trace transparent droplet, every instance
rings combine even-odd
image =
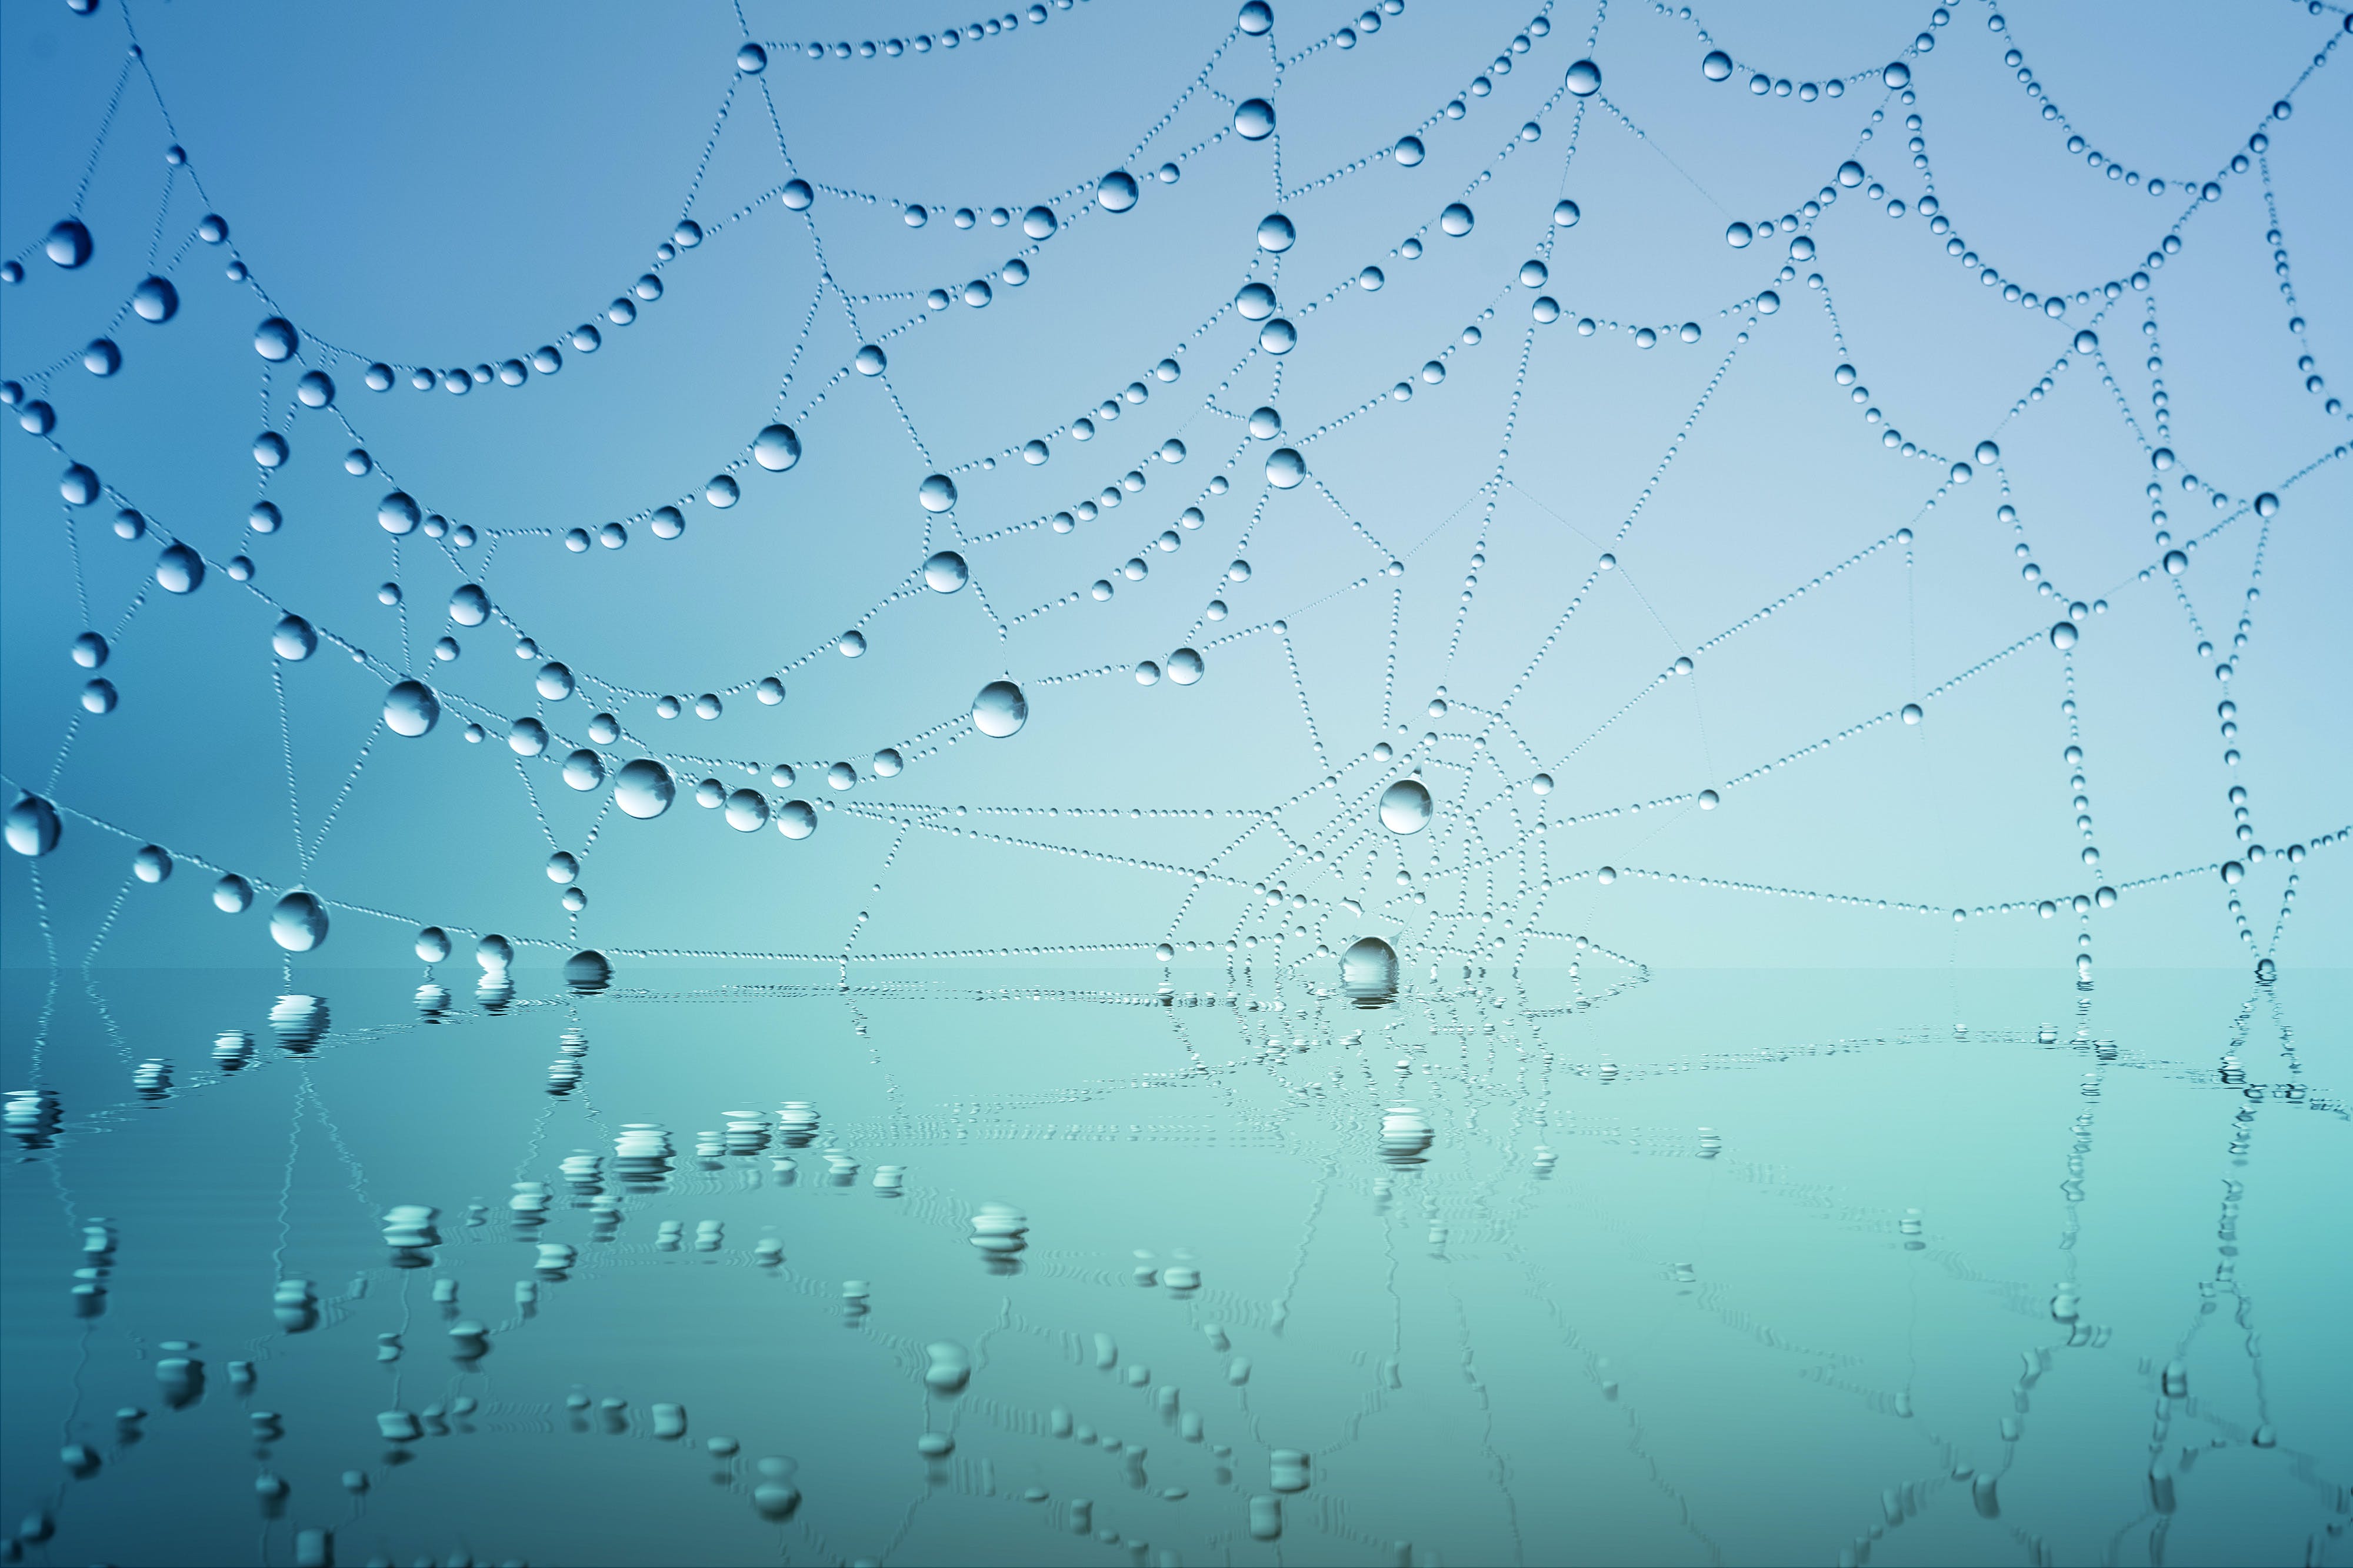
[[[596,751],[582,747],[568,754],[561,767],[561,775],[565,784],[575,791],[586,792],[598,788],[604,783],[605,769],[602,758]]]
[[[158,584],[170,593],[183,595],[193,593],[203,584],[206,569],[202,557],[185,543],[174,542],[160,552],[154,574]]]
[[[389,689],[384,703],[384,721],[397,734],[411,738],[422,737],[438,724],[441,705],[431,689],[420,681],[406,679]]]
[[[1097,203],[1105,210],[1114,213],[1123,213],[1134,207],[1139,196],[1139,188],[1134,177],[1124,170],[1114,170],[1105,174],[1098,181],[1095,194]]]
[[[1295,449],[1288,447],[1276,449],[1267,459],[1265,468],[1267,482],[1275,489],[1286,489],[1299,486],[1307,478],[1307,468],[1303,456]]]
[[[1188,686],[1200,680],[1205,669],[1204,660],[1198,651],[1189,647],[1183,647],[1173,652],[1166,660],[1166,670],[1168,678],[1174,684]]]
[[[735,790],[727,796],[723,812],[724,819],[730,827],[741,832],[755,832],[766,826],[770,816],[765,797],[757,791],[746,788]]]
[[[945,595],[955,593],[965,585],[969,575],[965,560],[954,551],[942,551],[932,555],[923,563],[923,574],[926,586],[934,592]]]
[[[1569,92],[1578,97],[1588,97],[1599,91],[1602,81],[1600,69],[1593,60],[1586,58],[1577,61],[1569,68],[1565,79],[1565,85]]]
[[[650,758],[638,758],[623,765],[615,777],[615,803],[626,815],[642,820],[659,817],[670,807],[677,793],[674,777],[664,764]],[[572,763],[566,763],[567,783]]]
[[[1237,133],[1247,140],[1261,140],[1271,134],[1275,128],[1276,120],[1274,107],[1265,99],[1252,98],[1241,101],[1233,111],[1232,123]]]
[[[324,943],[329,932],[329,918],[324,905],[312,894],[298,889],[282,896],[272,910],[269,926],[271,938],[282,949],[292,953],[311,951]]]
[[[26,793],[8,808],[5,823],[5,837],[9,848],[21,855],[35,858],[51,853],[61,837],[61,823],[54,807],[44,798]]]
[[[1020,688],[1011,681],[998,680],[985,685],[976,697],[971,710],[972,722],[983,734],[996,738],[1010,737],[1026,724],[1029,712],[1026,698]]]
[[[1418,136],[1407,135],[1399,139],[1392,149],[1392,156],[1399,165],[1409,167],[1416,166],[1423,161],[1426,154],[1424,144]]]
[[[791,839],[803,839],[813,834],[817,826],[817,814],[807,801],[795,799],[785,803],[776,810],[775,818],[778,829],[783,836]]]
[[[1448,205],[1440,214],[1440,227],[1447,236],[1459,237],[1468,235],[1472,229],[1475,220],[1472,210],[1466,204],[1456,202]]]
[[[779,424],[773,424],[760,430],[753,444],[753,457],[762,468],[774,472],[786,471],[797,464],[801,455],[801,443],[792,427]]]
[[[1730,57],[1722,50],[1713,50],[1704,56],[1702,64],[1703,74],[1707,80],[1719,82],[1728,79],[1732,72],[1733,63]]]
[[[253,341],[256,353],[265,360],[274,363],[289,360],[299,351],[301,338],[296,329],[283,318],[272,317],[262,321],[256,329]]]
[[[289,614],[280,619],[272,632],[271,642],[273,652],[280,658],[290,662],[298,662],[307,658],[315,651],[318,641],[315,630],[307,620],[298,615]]]
[[[1385,791],[1378,803],[1378,816],[1382,826],[1389,831],[1401,836],[1418,832],[1429,824],[1432,814],[1432,801],[1428,790],[1418,779],[1408,778],[1397,781]]]
[[[918,489],[918,502],[923,510],[934,512],[944,512],[954,509],[957,500],[957,489],[953,480],[944,474],[934,473],[923,479]]]
[[[67,269],[79,268],[89,261],[95,247],[88,227],[78,219],[69,218],[55,224],[44,241],[44,252],[54,264]]]
[[[132,310],[142,320],[158,324],[169,321],[175,316],[179,307],[177,289],[167,279],[154,275],[142,279],[134,289],[132,297]]]
[[[1256,240],[1260,248],[1270,253],[1282,253],[1292,247],[1297,237],[1293,221],[1282,213],[1272,213],[1262,218],[1257,228]]]

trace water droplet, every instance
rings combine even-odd
[[[233,873],[224,875],[216,883],[211,896],[216,908],[226,913],[241,913],[250,907],[254,900],[254,890],[248,879]]]
[[[1752,242],[1753,231],[1750,225],[1745,222],[1736,221],[1728,226],[1725,234],[1726,244],[1735,248],[1744,248]]]
[[[1166,667],[1167,677],[1174,684],[1188,686],[1201,679],[1205,668],[1202,657],[1197,650],[1188,647],[1176,649],[1169,657]]]
[[[923,564],[923,577],[927,587],[939,594],[954,594],[965,585],[969,575],[966,563],[961,555],[952,551],[942,551],[932,555]]]
[[[953,509],[957,501],[957,489],[953,480],[944,474],[934,473],[924,479],[919,486],[917,498],[921,507],[927,511],[944,512]]]
[[[1307,478],[1307,468],[1303,457],[1296,449],[1285,447],[1277,449],[1269,456],[1265,467],[1266,481],[1275,489],[1286,489],[1297,487]]]
[[[765,796],[757,791],[746,788],[733,791],[726,798],[723,810],[724,819],[730,827],[741,832],[755,832],[765,826],[769,819],[769,809]]]
[[[154,574],[157,583],[169,593],[183,595],[193,593],[201,586],[206,570],[202,558],[186,544],[174,542],[160,552]]]
[[[790,839],[807,839],[817,828],[817,813],[807,801],[795,799],[785,803],[776,810],[775,818],[778,829],[783,836]]]
[[[762,468],[774,472],[785,471],[794,467],[801,457],[801,445],[794,429],[780,424],[772,424],[760,430],[753,444],[753,457]]]
[[[1599,67],[1588,58],[1577,61],[1569,68],[1565,79],[1565,84],[1570,93],[1581,97],[1591,96],[1599,90],[1602,79]]]
[[[44,252],[54,264],[67,269],[78,268],[89,262],[95,245],[89,230],[79,219],[69,218],[56,223],[44,242]]]
[[[1114,213],[1124,213],[1134,207],[1138,200],[1139,188],[1134,177],[1124,170],[1114,170],[1105,174],[1098,181],[1095,195],[1097,203],[1105,210]]]
[[[290,952],[305,952],[321,946],[328,937],[330,921],[324,906],[313,894],[299,889],[284,895],[273,908],[269,924],[270,935],[279,947]]]
[[[1019,687],[1013,682],[999,680],[988,683],[980,689],[973,703],[971,716],[974,726],[985,735],[997,738],[1010,737],[1023,727],[1029,715],[1026,698]]]
[[[1713,50],[1704,56],[1702,64],[1703,74],[1707,80],[1719,82],[1728,79],[1732,72],[1733,63],[1730,57],[1722,50]]]
[[[1378,816],[1383,826],[1392,833],[1402,836],[1418,832],[1428,825],[1432,816],[1432,802],[1429,792],[1419,779],[1407,778],[1397,781],[1383,793],[1378,805]]]
[[[271,642],[273,652],[282,659],[295,663],[307,658],[316,650],[318,639],[315,630],[307,620],[298,615],[289,614],[281,618],[272,632]]]
[[[1289,250],[1296,240],[1296,231],[1293,222],[1280,212],[1268,215],[1260,222],[1256,233],[1256,241],[1261,250],[1277,254]]]
[[[1440,227],[1446,235],[1458,237],[1467,236],[1472,229],[1475,220],[1472,209],[1464,203],[1456,202],[1448,205],[1440,214]]]
[[[429,732],[437,724],[440,714],[440,703],[432,689],[420,681],[406,679],[389,689],[384,703],[384,721],[396,734],[412,738],[420,737]]]
[[[1032,240],[1042,240],[1054,236],[1059,226],[1057,217],[1050,208],[1043,205],[1033,205],[1025,212],[1022,220],[1023,233]]]
[[[1274,107],[1265,99],[1252,98],[1242,101],[1235,109],[1232,121],[1235,131],[1244,139],[1255,141],[1267,137],[1275,130],[1276,120]]]
[[[134,287],[132,298],[133,311],[143,321],[159,324],[172,321],[179,308],[179,298],[176,289],[167,279],[151,275]]]
[[[256,353],[266,361],[277,363],[290,359],[299,351],[301,336],[291,323],[280,317],[272,317],[261,321],[256,329],[253,341]]]
[[[1376,1009],[1395,999],[1398,987],[1399,967],[1397,952],[1386,941],[1377,937],[1364,937],[1350,945],[1341,955],[1341,988],[1355,1006]]]
[[[26,793],[8,808],[5,823],[5,837],[9,848],[21,855],[35,858],[49,854],[57,846],[61,836],[61,825],[55,808],[44,798]]]
[[[638,758],[623,765],[615,777],[615,802],[627,816],[642,820],[659,817],[670,808],[675,797],[675,780],[666,766],[649,758]]]
[[[2052,626],[2049,634],[2049,640],[2053,647],[2063,651],[2073,648],[2077,643],[2079,635],[2077,629],[2070,621],[2061,621]]]
[[[1408,135],[1399,139],[1392,149],[1392,156],[1399,165],[1409,167],[1416,166],[1423,161],[1426,154],[1424,144],[1419,136]]]

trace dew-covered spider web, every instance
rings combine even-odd
[[[1737,6],[1049,3],[963,22],[895,5],[352,10],[42,0],[0,11],[5,783],[9,1376],[7,1560],[480,1561],[2338,1561],[2349,1508],[2341,1186],[2353,552],[2348,473],[2345,7]]]

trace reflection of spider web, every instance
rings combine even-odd
[[[278,303],[232,248],[231,279],[252,290],[270,427],[255,444],[260,491],[298,435],[305,444],[349,437],[348,468],[387,497],[378,510],[401,541],[385,597],[401,599],[397,662],[305,606],[242,579],[238,588],[285,616],[272,675],[294,823],[295,875],[244,886],[281,897],[310,881],[311,865],[355,796],[367,794],[369,763],[442,716],[516,752],[517,793],[548,847],[571,931],[513,940],[551,949],[582,945],[581,880],[595,869],[617,799],[629,816],[660,810],[675,790],[723,809],[732,826],[805,834],[834,810],[838,791],[939,777],[951,752],[981,736],[961,713],[935,715],[856,763],[800,757],[782,763],[673,744],[658,725],[735,702],[777,700],[942,590],[970,594],[1009,654],[1024,639],[1159,571],[1192,571],[1179,551],[1234,527],[1231,565],[1195,575],[1217,595],[1176,649],[1133,660],[1124,655],[1020,674],[1034,703],[1097,683],[1214,679],[1223,666],[1293,696],[1312,767],[1278,779],[1276,797],[1216,809],[1001,805],[967,808],[873,795],[842,794],[838,820],[877,829],[872,866],[883,877],[945,837],[1010,853],[1024,865],[1061,862],[1118,874],[1130,900],[1166,910],[1160,930],[1103,931],[1102,941],[892,945],[860,911],[835,948],[776,951],[687,946],[646,930],[607,951],[635,956],[794,957],[839,963],[1149,950],[1245,953],[1270,945],[1284,963],[1326,954],[1366,929],[1431,960],[1519,963],[1593,939],[1567,929],[1563,896],[1628,878],[1716,892],[1958,919],[2074,912],[2088,975],[2089,914],[2142,886],[2220,874],[2235,887],[2253,864],[2335,844],[2341,832],[2271,851],[2233,794],[2240,848],[2204,861],[2185,849],[2160,868],[2108,881],[2095,843],[2088,774],[2079,751],[2068,751],[2083,870],[1961,910],[1917,894],[1842,890],[1644,864],[1641,847],[1660,830],[1921,719],[1944,699],[2027,658],[2058,658],[2072,745],[2080,743],[2071,648],[2108,600],[2090,589],[2080,599],[2035,565],[1998,442],[1989,437],[1957,458],[1906,438],[1868,399],[1832,303],[1836,273],[1820,258],[1863,204],[1926,225],[1949,258],[2005,300],[2063,323],[2051,370],[2020,396],[2005,422],[2028,419],[2075,366],[2099,374],[2130,437],[2148,458],[2155,539],[2139,578],[2170,584],[2202,654],[2227,678],[2253,625],[2252,595],[2230,652],[2218,651],[2180,578],[2184,549],[2232,534],[2254,533],[2258,573],[2282,498],[2345,449],[2331,447],[2253,500],[2225,494],[2179,468],[2156,347],[2161,321],[2155,284],[2182,236],[2229,187],[2259,179],[2277,234],[2267,150],[2314,67],[2305,67],[2263,127],[2208,181],[2146,177],[2096,149],[2086,150],[2014,48],[2006,62],[2102,177],[2158,198],[2158,243],[2129,274],[2041,298],[1978,256],[1939,206],[1927,141],[1913,108],[1941,19],[1884,68],[1792,85],[1716,52],[1704,76],[1862,121],[1852,155],[1790,211],[1727,226],[1736,248],[1786,245],[1788,260],[1765,287],[1689,322],[1638,322],[1584,313],[1554,276],[1557,248],[1579,217],[1565,195],[1532,213],[1492,209],[1482,189],[1564,143],[1563,187],[1591,115],[1647,146],[1655,146],[1597,72],[1570,65],[1596,42],[1600,17],[1578,47],[1556,35],[1547,12],[1503,39],[1493,62],[1469,84],[1381,146],[1293,184],[1281,163],[1282,137],[1269,103],[1219,85],[1264,55],[1278,89],[1284,74],[1314,55],[1388,46],[1380,10],[1288,56],[1246,15],[1109,174],[1002,205],[917,197],[812,180],[797,168],[770,77],[788,62],[894,57],[892,43],[747,47],[730,75],[677,227],[654,267],[586,324],[535,350],[443,369],[380,360],[286,324]],[[362,388],[505,395],[505,389],[576,365],[612,335],[660,310],[666,277],[690,272],[705,247],[756,242],[779,226],[814,268],[811,289],[768,423],[719,474],[596,529],[452,522],[368,452]],[[713,671],[705,692],[664,693],[557,647],[544,647],[501,602],[501,584],[561,549],[655,548],[793,465],[837,393],[874,378],[929,478],[920,490],[925,537],[912,559],[956,557],[931,573],[913,571],[818,644],[769,668]],[[1657,621],[1645,590],[1618,563],[1617,551],[1641,541],[1652,500],[1694,441],[1705,441],[1710,405],[1753,340],[1785,331],[1818,294],[1838,354],[1837,379],[1898,458],[1928,465],[1930,489],[1910,522],[1797,575],[1674,659],[1643,668],[1618,622],[1587,631],[1616,584]],[[934,454],[889,358],[898,346],[949,314],[1054,280],[1030,278],[1060,237],[1146,200],[1198,163],[1261,141],[1272,157],[1273,212],[1232,298],[1204,301],[1205,314],[1173,353],[1076,418],[961,459]],[[1913,531],[1983,491],[2000,496],[2035,605],[1985,639],[1978,656],[1947,668],[1914,668],[1911,701],[1850,711],[1828,730],[1747,757],[1715,757],[1695,699],[1689,730],[1670,715],[1695,668],[1743,658],[1745,639],[1853,574],[1888,569],[1901,552],[1907,597],[1917,593]],[[1716,365],[1614,529],[1568,521],[1512,451],[1535,375],[1558,342],[1597,334]],[[1360,332],[1361,307],[1395,269],[1479,225],[1516,225],[1533,233],[1532,255],[1482,295],[1455,340],[1405,349],[1421,370],[1302,413],[1281,411],[1294,363],[1313,363],[1324,320]],[[1546,84],[1492,149],[1487,166],[1452,199],[1417,206],[1377,260],[1294,292],[1282,285],[1293,239],[1287,208],[1383,163],[1419,163],[1426,138],[1477,133],[1474,110],[1525,72]],[[1323,458],[1430,396],[1477,353],[1516,354],[1516,377],[1482,474],[1468,475],[1451,514],[1419,541],[1396,532],[1371,503],[1377,471]],[[910,228],[1001,229],[1008,258],[991,274],[927,290],[860,292],[827,260],[825,237],[836,212],[895,210]],[[299,776],[296,710],[283,665],[341,651],[392,689],[384,721],[328,775],[334,792],[321,803],[318,783]],[[1063,509],[967,531],[956,505],[1002,467],[1035,466],[1114,434],[1119,420],[1155,420],[1134,467]],[[509,631],[540,669],[536,709],[517,716],[472,697],[411,616],[405,587],[427,563],[463,580],[449,609],[457,630]],[[1597,546],[1519,645],[1465,655],[1466,639],[1507,624],[1504,585],[1480,582],[1499,533],[1560,524]],[[1121,504],[1154,507],[1135,554],[1091,584],[1016,609],[988,593],[1060,534],[1102,527]],[[1571,805],[1555,779],[1622,739],[1695,749],[1698,781]],[[76,462],[66,477],[78,593],[87,525],[102,500],[127,510],[116,531],[197,553],[206,575],[254,578],[225,554],[174,532],[170,498],[124,496]],[[1308,674],[1324,635],[1386,637],[1374,746],[1318,721],[1341,701]],[[1286,579],[1292,606],[1279,616],[1241,610],[1261,530],[1302,525],[1301,513],[1338,542],[1307,573]],[[1467,531],[1465,587],[1442,637],[1406,613],[1406,563],[1452,549]],[[165,279],[210,243],[226,243],[213,218],[190,227],[165,258],[181,190],[205,196],[195,162],[172,161],[148,260]],[[70,357],[11,382],[22,425],[71,463],[80,449],[45,395],[77,373]],[[715,155],[743,138],[775,142],[773,177],[756,195],[711,205],[704,190]],[[136,54],[121,66],[85,175],[141,87],[171,127],[153,70]],[[378,908],[364,886],[313,894],[325,908],[482,934],[442,912]],[[1377,803],[1410,777],[1440,798],[1418,835],[1386,831]],[[2109,344],[2137,325],[2154,352],[2144,408],[2110,365]],[[1610,675],[1560,722],[1564,660],[1590,654]],[[863,342],[847,363],[822,372],[804,364],[820,327],[838,324]],[[139,826],[58,795],[64,818],[143,844]],[[310,904],[281,905],[280,942],[300,948],[324,930]],[[2163,487],[2212,503],[2203,530],[2170,522]],[[1446,672],[1433,698],[1400,689],[1400,655]],[[1621,823],[1620,864],[1597,865],[1582,829]],[[973,44],[1054,19],[1044,8],[981,27]],[[596,803],[584,831],[553,806],[568,786]],[[623,767],[641,757],[659,763],[659,788],[630,793]],[[225,879],[204,845],[150,847]],[[1207,483],[1164,503],[1156,498],[1204,463],[1219,464]],[[28,844],[55,820],[39,802],[17,807]],[[52,792],[83,724],[69,730],[47,779],[26,787]],[[82,702],[93,716],[115,700],[105,674],[94,674]],[[120,643],[153,590],[132,598],[105,636]],[[2233,894],[2231,912],[2249,950],[2269,954]],[[945,34],[896,40],[899,55],[946,49]],[[107,327],[153,311],[143,284]],[[256,504],[257,552],[276,525],[266,500]],[[2283,293],[2295,309],[2284,241],[2276,242]],[[41,244],[13,264],[43,269]],[[283,384],[297,364],[310,367],[296,388]]]

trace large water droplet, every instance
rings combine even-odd
[[[1379,801],[1378,815],[1382,826],[1389,831],[1401,836],[1418,832],[1429,824],[1432,814],[1432,801],[1427,789],[1419,779],[1407,778],[1397,781],[1385,791]]]
[[[1286,489],[1299,486],[1307,477],[1307,469],[1303,458],[1296,449],[1288,447],[1276,449],[1267,459],[1265,468],[1267,481],[1272,488]]]
[[[44,798],[26,793],[6,812],[4,835],[10,849],[27,857],[43,857],[56,848],[61,836],[61,825],[55,808]]]
[[[1296,231],[1292,220],[1281,213],[1272,213],[1262,218],[1256,231],[1256,240],[1260,248],[1271,253],[1282,253],[1292,247],[1296,239]]]
[[[314,895],[299,889],[282,896],[272,910],[269,926],[271,937],[281,949],[290,952],[305,952],[321,946],[327,939],[330,922],[326,909]]]
[[[206,569],[203,559],[191,547],[175,542],[160,552],[154,573],[157,583],[169,593],[183,595],[193,593],[203,584]]]
[[[69,269],[77,268],[87,263],[94,249],[93,240],[87,226],[78,219],[69,218],[55,224],[44,242],[44,250],[48,258],[58,267]]]
[[[778,831],[788,839],[805,839],[814,833],[817,826],[817,814],[807,801],[795,799],[786,802],[776,810],[775,818]]]
[[[1113,213],[1123,213],[1133,208],[1138,199],[1139,188],[1134,177],[1124,170],[1114,170],[1102,176],[1096,187],[1096,200],[1103,208]]]
[[[256,353],[266,361],[276,363],[290,359],[297,353],[300,345],[300,335],[291,323],[280,317],[271,317],[262,321],[256,329],[253,342]]]
[[[399,735],[414,738],[427,734],[437,725],[440,712],[439,701],[431,689],[420,681],[406,679],[391,688],[385,700],[384,717],[385,724]]]
[[[318,640],[315,630],[307,620],[297,615],[288,614],[276,625],[271,637],[272,649],[277,656],[290,662],[296,662],[308,658],[316,648]]]
[[[971,716],[974,724],[983,734],[997,738],[1009,737],[1020,730],[1026,722],[1029,711],[1026,698],[1019,687],[1011,681],[1000,680],[988,683],[980,689],[973,703]]]
[[[1234,110],[1233,124],[1235,131],[1244,139],[1255,141],[1265,138],[1274,131],[1276,121],[1275,111],[1271,104],[1264,99],[1253,98],[1241,101]]]
[[[955,551],[942,551],[932,555],[923,563],[923,574],[926,586],[935,593],[954,594],[966,584],[969,574],[965,560]]]
[[[787,426],[773,424],[760,430],[753,444],[753,456],[760,467],[769,471],[779,472],[789,469],[797,464],[801,455],[801,445],[796,432]]]
[[[1370,1008],[1382,1006],[1395,998],[1398,987],[1399,965],[1396,951],[1385,941],[1377,937],[1365,937],[1351,944],[1341,956],[1341,987],[1356,1006]]]
[[[1447,236],[1458,237],[1467,236],[1472,229],[1475,220],[1472,211],[1466,204],[1456,202],[1448,205],[1440,214],[1440,227]]]
[[[615,778],[615,802],[626,815],[643,820],[659,817],[670,808],[675,799],[676,786],[674,777],[664,764],[650,758],[638,758],[623,765]],[[571,764],[566,763],[567,782]]]
[[[133,310],[142,320],[158,324],[169,321],[175,316],[179,308],[179,297],[175,287],[167,279],[158,276],[149,276],[134,288],[132,298]]]
[[[1588,58],[1577,61],[1569,68],[1565,79],[1565,85],[1569,92],[1579,97],[1591,96],[1599,90],[1602,80],[1601,71],[1598,65]]]
[[[923,480],[919,487],[917,499],[923,509],[934,512],[944,512],[954,509],[957,500],[957,489],[954,481],[945,475],[934,473]]]

